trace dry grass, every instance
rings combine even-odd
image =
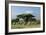
[[[24,22],[23,24],[19,24],[13,25],[12,23],[11,27],[12,29],[16,29],[27,28],[39,28],[40,26],[40,24],[28,24],[24,25]]]

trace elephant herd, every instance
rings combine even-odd
[[[31,14],[19,14],[21,15],[17,15],[17,18],[12,20],[13,21],[11,21],[13,25],[20,24],[24,24],[25,25],[30,24],[28,25],[33,24],[39,24],[40,22],[41,21],[37,21],[34,17],[36,17]]]
[[[29,21],[27,22],[22,19],[15,19],[17,20],[12,20],[12,24],[14,25],[18,24],[22,25],[21,24],[27,25],[28,23],[28,25],[33,24],[39,24],[41,22],[39,21],[34,20],[36,21],[31,20],[33,21]]]

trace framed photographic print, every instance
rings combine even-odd
[[[41,2],[28,2],[24,1],[26,2],[22,1],[10,1],[6,3],[5,12],[5,23],[6,21],[5,26],[5,30],[6,34],[18,34],[27,33],[31,33],[44,32],[45,30],[45,3]]]

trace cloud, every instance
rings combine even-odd
[[[33,11],[25,11],[25,13],[28,13],[33,14]]]

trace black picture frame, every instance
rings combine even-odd
[[[5,1],[5,33],[6,35],[9,34],[19,34],[30,33],[36,33],[45,32],[45,3],[43,2],[32,2],[20,1]],[[27,4],[34,4],[43,5],[43,30],[39,31],[30,31],[18,32],[12,32],[8,33],[8,13],[9,15],[8,10],[8,4],[11,3],[16,3]]]

